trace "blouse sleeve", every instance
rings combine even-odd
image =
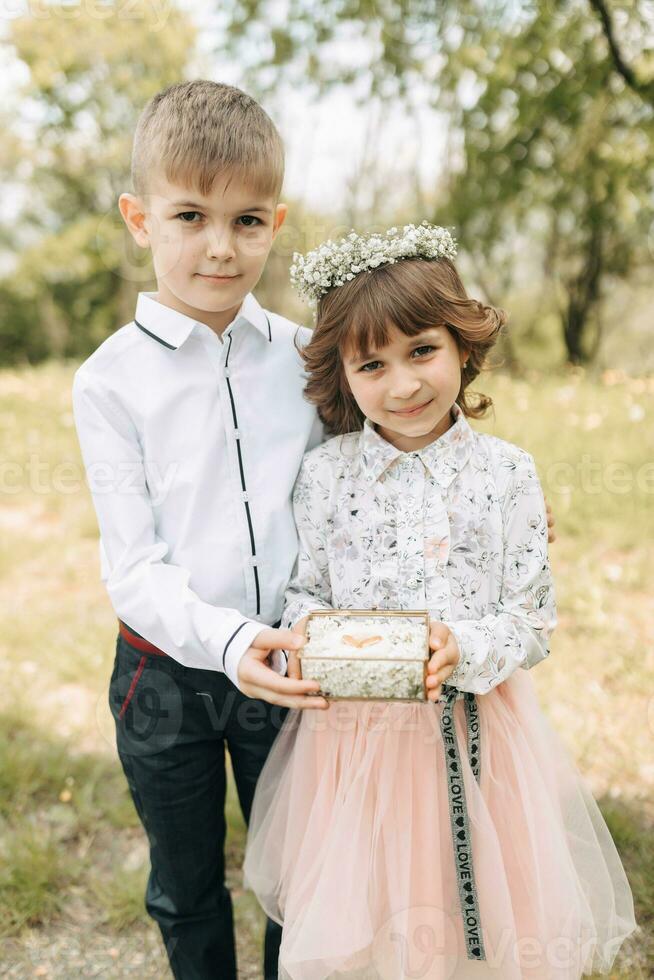
[[[503,496],[503,556],[501,589],[497,612],[477,620],[458,620],[446,623],[457,639],[461,656],[455,671],[445,683],[465,691],[481,694],[486,693],[511,675],[516,668],[529,669],[546,658],[550,653],[549,640],[557,620],[553,585],[547,550],[548,532],[545,502],[532,455],[522,452],[516,461]]]
[[[298,553],[291,578],[285,594],[285,606],[281,622],[282,628],[292,627],[297,621],[313,610],[333,608],[326,543],[330,524],[327,508],[327,501],[329,497],[329,475],[320,454],[315,451],[305,455],[293,492],[293,508],[298,536]]]

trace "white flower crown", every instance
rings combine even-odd
[[[329,240],[304,255],[295,251],[290,272],[291,282],[298,292],[315,306],[320,298],[331,289],[343,285],[362,272],[369,272],[382,265],[391,264],[403,259],[416,258],[431,260],[445,257],[453,259],[457,254],[456,243],[446,228],[424,221],[418,226],[407,224],[400,233],[396,226],[381,234],[374,233],[363,237],[353,231],[345,237],[336,242]]]

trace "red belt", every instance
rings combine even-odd
[[[119,620],[119,630],[120,634],[131,646],[144,653],[165,656],[169,656],[165,652],[153,645],[143,638],[132,632],[126,624]]]

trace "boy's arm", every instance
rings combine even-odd
[[[458,620],[446,623],[456,638],[460,653],[459,663],[445,683],[465,691],[483,694],[502,682],[519,666],[527,670],[549,656],[549,638],[556,624],[556,612],[553,586],[547,551],[548,527],[545,503],[532,456],[522,453],[509,480],[503,503],[504,533],[504,549],[502,581],[498,613],[478,620]]]
[[[315,456],[304,459],[293,490],[293,509],[298,535],[298,552],[292,576],[285,594],[285,605],[280,627],[292,627],[310,611],[318,609],[330,609],[332,600],[326,544],[328,518],[325,503],[328,498],[328,473],[319,464]]]
[[[73,385],[73,410],[80,446],[109,568],[106,586],[116,615],[133,629],[185,666],[224,671],[238,687],[238,662],[263,630],[276,633],[264,624],[249,619],[235,609],[218,607],[201,599],[189,586],[190,570],[166,560],[170,547],[157,536],[139,436],[128,413],[104,389],[99,378],[77,371]],[[283,653],[274,653],[273,664],[281,674],[286,670]]]

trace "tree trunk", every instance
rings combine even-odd
[[[586,334],[589,321],[589,315],[599,299],[603,265],[601,221],[596,221],[592,226],[585,263],[579,275],[567,283],[568,302],[563,321],[563,333],[569,364],[580,365],[589,363],[597,353],[597,344],[593,344],[591,349],[586,342]]]

